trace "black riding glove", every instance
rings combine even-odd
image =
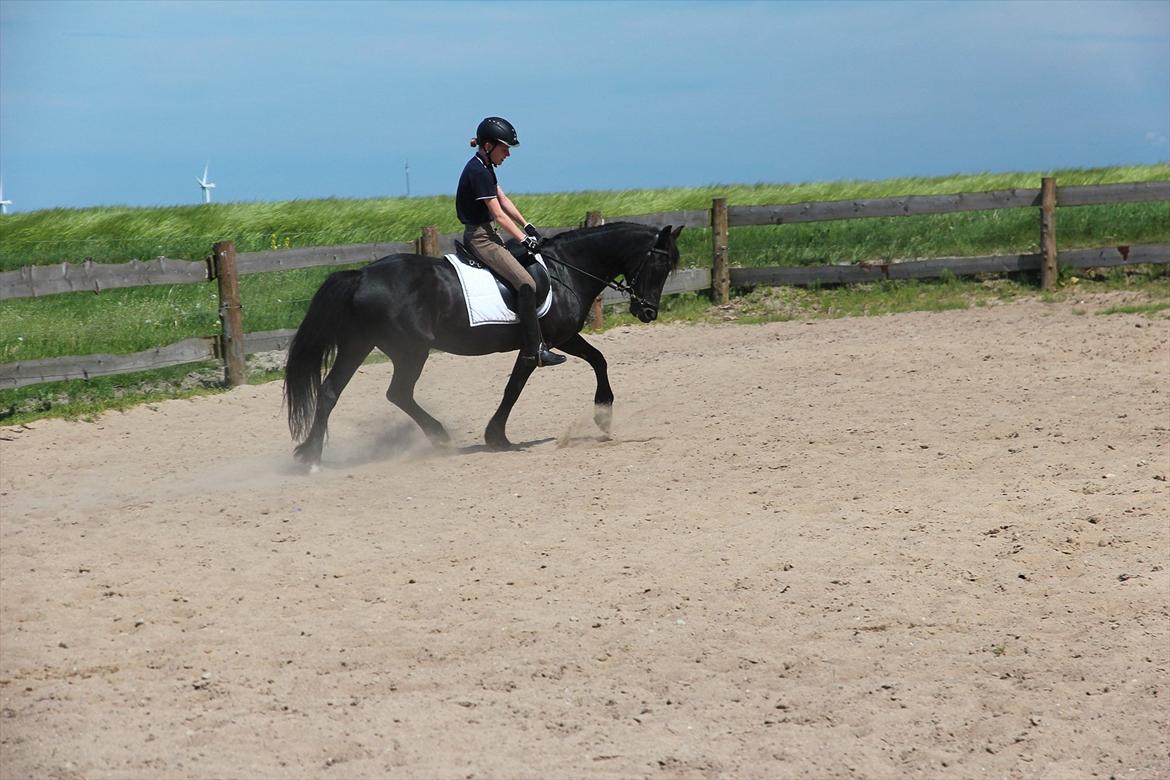
[[[532,223],[525,224],[523,229],[525,233],[529,236],[534,237],[538,239],[538,241],[543,241],[543,238],[539,232]]]
[[[537,252],[540,246],[540,241],[537,236],[527,235],[521,242],[524,247],[530,252],[534,253]]]

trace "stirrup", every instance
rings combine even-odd
[[[565,363],[567,359],[564,355],[560,355],[552,352],[543,344],[540,344],[536,355],[527,355],[521,354],[520,359],[527,363],[534,363],[536,367],[559,365]]]
[[[559,365],[565,363],[567,359],[564,355],[557,354],[551,351],[546,348],[542,348],[538,354],[538,367],[543,366],[548,366]]]

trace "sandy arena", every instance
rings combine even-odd
[[[1170,762],[1170,319],[1093,313],[1121,295],[1064,303],[1019,302],[987,309],[747,326],[629,326],[591,338],[608,356],[617,402],[611,441],[591,424],[592,373],[582,361],[536,372],[507,429],[519,451],[485,452],[481,432],[498,400],[512,357],[432,357],[416,395],[452,432],[451,451],[434,451],[405,415],[384,400],[390,365],[368,365],[355,377],[334,414],[322,472],[310,478],[294,469],[277,383],[104,415],[95,422],[45,421],[0,431],[0,778],[1167,778]]]

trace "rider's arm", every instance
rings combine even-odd
[[[493,220],[519,241],[523,241],[526,236],[522,228],[518,226],[516,220],[522,225],[526,222],[523,217],[501,189],[497,188],[497,198],[486,199],[486,204]]]
[[[501,205],[505,212],[516,221],[517,224],[521,226],[528,224],[528,220],[524,217],[515,205],[497,184],[497,192],[498,196],[501,201]]]

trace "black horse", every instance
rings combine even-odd
[[[432,348],[459,355],[478,355],[519,350],[522,332],[518,324],[470,326],[460,283],[448,260],[409,254],[398,254],[379,259],[361,269],[332,273],[318,289],[291,343],[287,359],[284,390],[291,436],[301,442],[294,450],[297,458],[314,468],[319,466],[330,414],[351,377],[373,349],[380,349],[393,362],[393,375],[386,397],[411,417],[435,445],[446,445],[450,437],[442,425],[416,403],[412,392]],[[631,293],[630,312],[644,323],[655,319],[666,276],[678,266],[677,230],[621,222],[566,232],[549,239],[541,249],[551,278],[553,304],[541,321],[543,337],[550,346],[586,360],[596,373],[595,422],[608,433],[614,398],[603,354],[579,335],[594,300],[607,284]],[[512,446],[505,434],[506,420],[535,366],[517,358],[500,404],[485,429],[486,444],[495,450]],[[332,359],[332,367],[322,381],[322,373]],[[622,274],[628,285],[613,283]]]

